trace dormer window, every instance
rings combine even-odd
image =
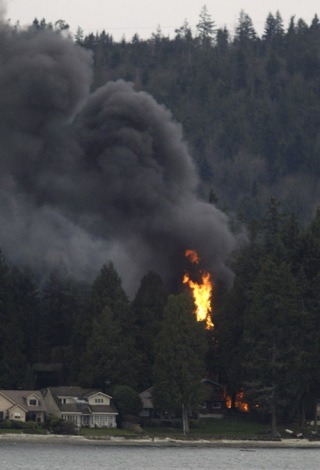
[[[29,406],[37,406],[38,404],[38,403],[37,399],[33,398],[29,399]]]
[[[104,403],[103,402],[103,398],[95,398],[95,403],[100,404]]]

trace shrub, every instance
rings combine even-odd
[[[51,416],[47,419],[46,426],[46,427],[50,432],[54,434],[73,435],[78,434],[78,429],[73,422],[66,421],[61,418],[55,416]]]
[[[4,429],[12,429],[12,424],[11,420],[7,419],[2,421],[1,422],[1,428]]]
[[[25,422],[16,420],[12,420],[8,419],[0,422],[0,428],[3,429],[14,429],[29,430],[33,430],[40,429],[43,427],[37,423],[33,421],[29,421]]]
[[[139,395],[135,390],[128,386],[123,385],[119,385],[114,388],[113,394],[116,406],[121,418],[125,416],[132,415],[137,415],[142,408],[142,404],[141,399]]]

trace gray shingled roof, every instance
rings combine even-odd
[[[105,413],[118,414],[118,413],[115,408],[111,405],[90,405],[90,410],[91,408],[92,413]]]
[[[71,397],[76,397],[80,399],[84,399],[91,395],[95,393],[99,393],[99,390],[93,389],[86,389],[76,386],[61,386],[59,387],[49,387],[50,390],[53,396],[58,397],[58,396]]]
[[[87,402],[88,397],[92,395],[97,393],[101,393],[101,391],[96,389],[84,389],[80,387],[74,386],[68,386],[64,387],[48,387],[57,405],[62,413],[77,413],[86,414],[99,413],[118,414],[115,408],[111,405],[89,405]],[[65,404],[61,403],[59,397],[72,397],[82,401],[75,403],[69,404]],[[109,395],[105,394],[110,398],[112,398]]]
[[[103,393],[110,398],[112,398],[111,396],[103,392],[100,391],[102,390],[88,388],[84,388],[77,386],[61,386],[59,387],[49,387],[50,390],[53,396],[76,397],[80,399],[86,399],[90,396],[96,393]]]

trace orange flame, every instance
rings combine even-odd
[[[200,284],[191,280],[188,274],[184,274],[183,283],[188,285],[192,291],[196,310],[197,321],[206,321],[206,328],[209,329],[213,328],[213,323],[211,319],[211,313],[212,309],[211,304],[212,288],[213,290],[212,284],[210,280],[210,273],[204,272],[201,273],[202,279],[202,283]],[[195,251],[191,250],[186,250],[185,254],[191,262],[195,264],[199,264],[199,256]]]
[[[240,390],[240,391],[236,393],[235,401],[234,405],[236,409],[237,409],[241,412],[249,412],[249,405],[245,400],[245,398],[243,390]],[[230,409],[231,407],[232,399],[231,401],[231,396],[227,395],[226,398],[226,407]]]
[[[199,264],[200,259],[196,251],[188,249],[188,250],[185,251],[185,255],[192,263]]]

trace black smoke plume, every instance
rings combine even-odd
[[[91,93],[92,56],[56,31],[20,31],[3,24],[0,30],[0,136],[1,140],[0,157],[0,245],[7,257],[17,263],[25,263],[40,271],[60,265],[71,275],[89,277],[96,274],[104,262],[112,260],[129,294],[133,293],[145,272],[155,270],[168,282],[181,282],[185,248],[197,250],[211,272],[217,277],[228,280],[231,274],[224,263],[236,245],[236,240],[229,230],[227,217],[214,206],[200,199],[197,194],[199,180],[180,127],[173,119],[169,111],[144,92],[136,92],[132,85],[123,81],[111,82]]]

